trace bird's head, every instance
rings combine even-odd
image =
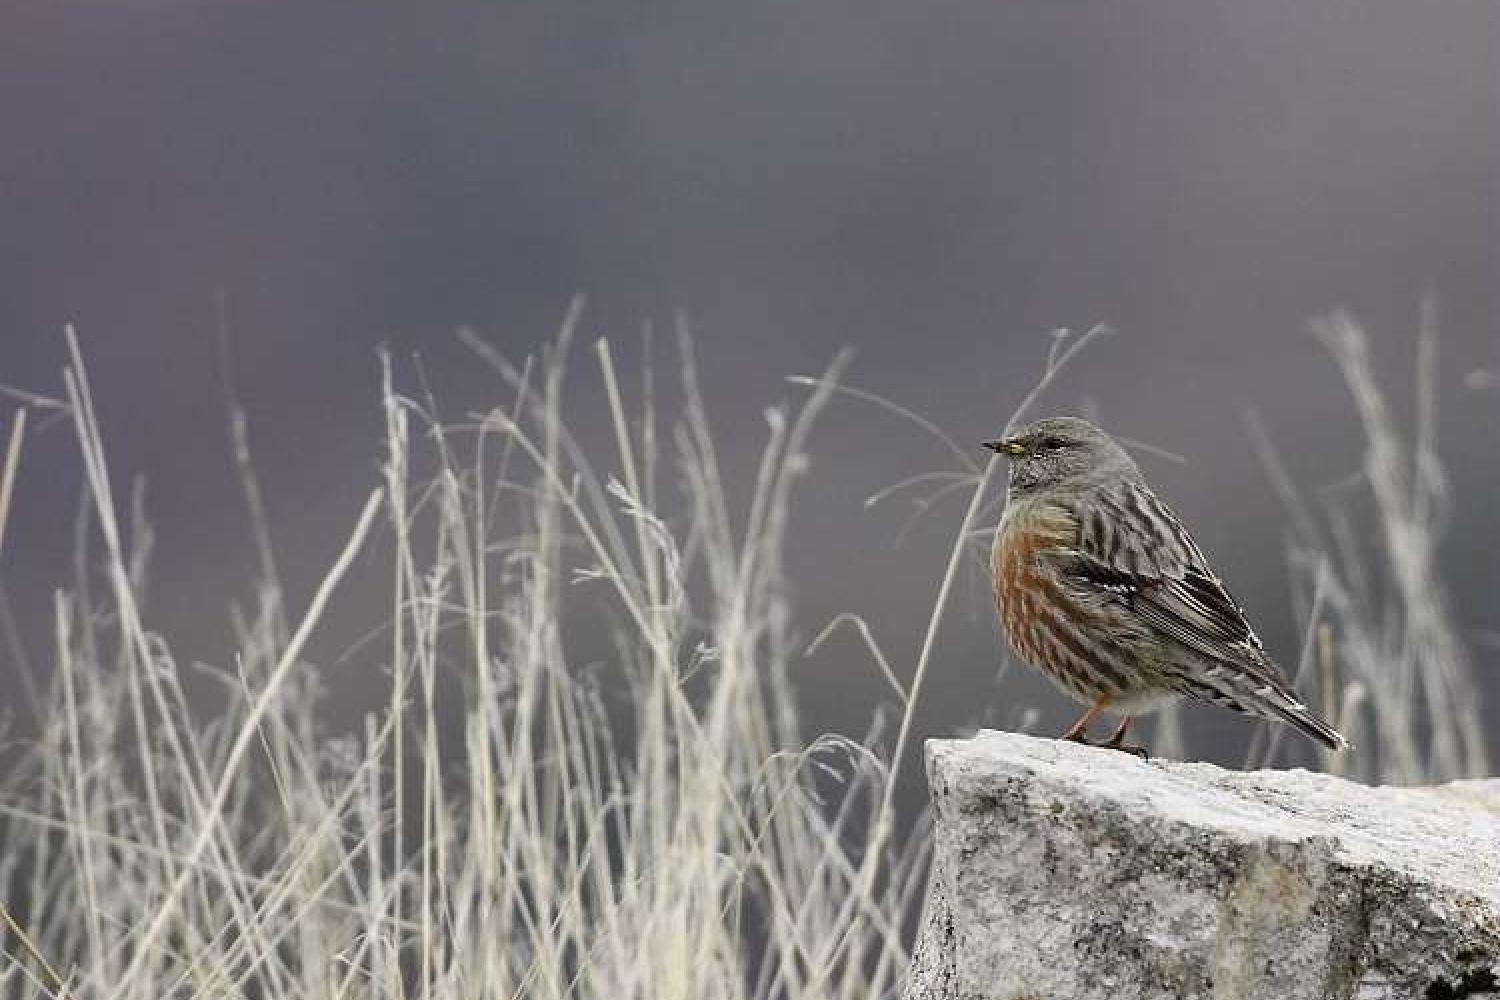
[[[1010,458],[1009,490],[1013,496],[1058,486],[1083,487],[1120,475],[1139,475],[1135,463],[1110,436],[1087,421],[1074,417],[1050,417],[1033,422],[1004,437],[983,443],[984,447]]]

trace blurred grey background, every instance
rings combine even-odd
[[[609,334],[623,371],[639,368],[642,324],[690,315],[725,462],[746,478],[765,435],[761,406],[802,394],[783,377],[819,371],[844,344],[858,352],[848,380],[921,412],[969,444],[994,433],[1037,374],[1051,328],[1107,322],[1120,332],[1086,351],[1041,409],[1094,407],[1110,428],[1184,454],[1187,465],[1142,459],[1285,660],[1297,653],[1279,506],[1246,441],[1244,409],[1259,406],[1296,479],[1311,490],[1357,470],[1361,440],[1346,390],[1304,321],[1337,305],[1360,315],[1402,419],[1409,417],[1419,300],[1430,292],[1441,307],[1441,444],[1454,481],[1455,513],[1443,560],[1496,702],[1497,575],[1500,397],[1469,376],[1500,365],[1500,22],[1493,1],[1287,0],[654,3],[598,4],[13,0],[0,9],[0,383],[59,396],[63,323],[81,329],[116,478],[145,475],[159,540],[150,617],[184,660],[229,661],[228,606],[250,598],[254,552],[227,451],[214,334],[216,297],[226,301],[240,384],[295,615],[344,539],[380,462],[377,345],[406,360],[419,351],[445,410],[454,416],[507,398],[452,334],[468,324],[516,358],[550,338],[575,291],[589,294],[583,340]],[[801,627],[809,638],[841,609],[862,612],[900,670],[912,664],[962,504],[950,500],[897,542],[910,507],[861,503],[884,484],[953,463],[914,428],[855,402],[838,402],[813,438],[813,473],[801,489],[792,560]],[[57,423],[30,438],[0,571],[37,663],[47,660],[50,591],[67,580],[80,478],[72,432]],[[1003,661],[985,590],[972,574],[958,592],[917,724],[920,735],[1015,723],[1021,706],[1039,707],[1044,732],[1070,722],[1074,708],[1022,670],[994,683]],[[857,644],[843,637],[799,670],[811,729],[859,732],[888,693]],[[1250,727],[1205,708],[1187,713],[1188,734],[1211,755],[1238,760]],[[358,586],[337,607],[323,653],[363,632],[380,612]],[[581,354],[573,419],[586,436],[603,432],[595,369]],[[366,708],[356,663],[342,666],[335,701],[350,721]],[[17,663],[5,655],[4,701],[18,706]]]

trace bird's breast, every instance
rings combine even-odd
[[[1008,505],[999,527],[992,550],[991,565],[994,590],[1002,625],[1012,645],[1022,657],[1036,664],[1044,656],[1033,627],[1049,612],[1041,605],[1058,600],[1057,583],[1043,566],[1042,558],[1046,551],[1073,547],[1077,544],[1078,522],[1070,510],[1054,504],[1024,501]]]

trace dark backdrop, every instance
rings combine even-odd
[[[1364,319],[1400,414],[1409,415],[1417,305],[1430,292],[1441,307],[1442,445],[1454,480],[1455,516],[1443,559],[1466,629],[1496,629],[1497,399],[1472,373],[1496,367],[1500,237],[1497,8],[1491,1],[1414,4],[1404,0],[1098,2],[469,3],[8,0],[0,12],[0,382],[58,395],[64,321],[82,330],[116,474],[147,476],[160,543],[151,616],[185,659],[228,660],[227,605],[248,597],[254,554],[226,451],[213,331],[216,297],[227,302],[239,376],[295,613],[343,539],[379,461],[376,345],[421,355],[450,413],[502,398],[452,335],[469,323],[516,357],[549,338],[574,292],[591,296],[583,333],[611,335],[623,370],[638,366],[641,324],[690,314],[727,463],[746,470],[762,440],[761,404],[796,393],[782,377],[819,370],[842,344],[858,351],[850,379],[926,414],[968,443],[992,434],[1036,374],[1050,328],[1107,321],[1121,332],[1088,352],[1052,395],[1049,409],[1093,405],[1112,428],[1189,456],[1186,466],[1144,460],[1253,612],[1270,647],[1290,660],[1297,645],[1283,559],[1284,523],[1243,433],[1243,409],[1260,406],[1298,481],[1315,488],[1357,468],[1361,442],[1345,389],[1304,326],[1307,316],[1344,304]],[[952,504],[896,544],[906,509],[861,507],[879,486],[947,461],[927,438],[873,410],[841,402],[814,437],[815,473],[800,493],[793,561],[802,625],[809,635],[839,609],[861,611],[903,670],[912,662],[960,507]],[[66,578],[79,479],[72,435],[60,424],[31,437],[0,571],[40,660],[46,659],[48,593]],[[983,588],[964,587],[943,637],[917,731],[930,734],[1014,721],[1014,706],[1038,705],[1049,729],[1073,711],[1040,682],[1017,672],[993,687],[1001,657]],[[799,673],[813,728],[859,731],[885,691],[865,659],[843,641]],[[1234,760],[1247,729],[1195,711],[1189,729]],[[357,594],[340,606],[329,648],[371,621]],[[602,421],[592,370],[579,367],[578,422]],[[1477,644],[1493,699],[1496,653]],[[6,662],[5,700],[16,702],[15,664]]]

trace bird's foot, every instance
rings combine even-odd
[[[1121,738],[1124,734],[1119,734],[1107,740],[1100,742],[1090,740],[1081,733],[1071,733],[1063,735],[1060,739],[1095,748],[1112,750],[1121,752],[1145,759],[1149,758],[1149,751],[1146,747],[1135,744],[1125,743]]]
[[[1146,759],[1150,756],[1144,746],[1124,743],[1124,739],[1132,721],[1132,716],[1126,715],[1108,741],[1101,745],[1105,748],[1112,749],[1131,754],[1142,759]]]
[[[1130,716],[1124,716],[1120,724],[1107,741],[1095,743],[1086,738],[1087,723],[1104,707],[1102,702],[1097,704],[1064,735],[1062,739],[1094,747],[1119,751],[1144,759],[1150,757],[1146,747],[1124,742],[1132,720]]]
[[[1150,759],[1149,750],[1144,746],[1136,744],[1120,743],[1108,741],[1098,745],[1102,748],[1114,750],[1135,756],[1143,760]]]

